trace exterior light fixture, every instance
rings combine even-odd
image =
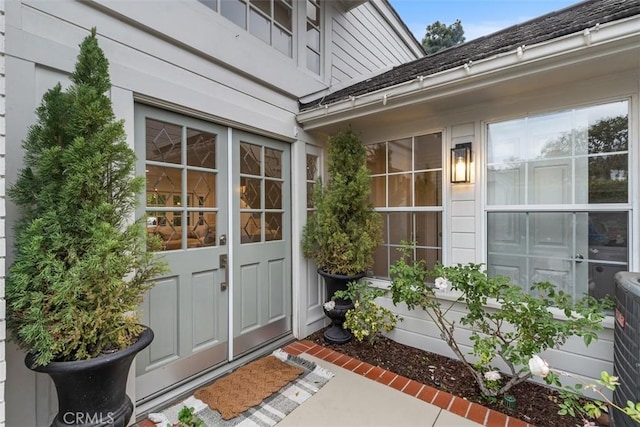
[[[454,148],[451,149],[451,183],[471,183],[471,142],[466,143],[456,144]]]

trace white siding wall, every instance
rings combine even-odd
[[[416,120],[404,121],[400,118],[396,123],[379,126],[353,127],[355,131],[361,132],[366,143],[390,140],[442,130],[444,137],[443,157],[444,165],[444,263],[451,264],[472,262],[486,263],[486,247],[483,197],[486,134],[483,130],[487,122],[499,121],[547,111],[557,111],[577,106],[607,102],[619,99],[630,99],[630,111],[631,171],[636,171],[632,183],[634,214],[633,224],[640,224],[640,187],[636,185],[640,159],[640,81],[636,68],[626,71],[591,79],[564,83],[541,90],[532,91],[522,87],[515,93],[499,97],[500,89],[496,86],[493,99],[474,102],[472,93],[459,108],[425,109],[424,117]],[[598,339],[587,348],[580,339],[572,339],[559,350],[549,350],[543,355],[555,368],[595,381],[603,369],[612,374],[613,350],[613,319],[608,317]],[[405,317],[405,321],[398,324],[391,337],[403,343],[449,356],[454,355],[441,338],[433,322],[420,310],[408,311],[402,306],[394,307],[390,300],[382,300],[384,305]],[[456,143],[472,142],[472,184],[449,184],[449,151]],[[465,349],[470,349],[469,331],[459,325],[457,332]],[[630,261],[630,271],[640,271],[640,257],[634,256]],[[465,309],[458,305],[452,310],[453,316],[460,316]],[[640,242],[636,237],[632,251],[638,253]],[[394,114],[392,109],[385,114]]]
[[[360,79],[364,76],[368,76],[381,69],[386,69],[402,63],[408,62],[421,56],[414,47],[404,42],[387,22],[387,18],[374,2],[369,2],[352,9],[346,13],[340,9],[341,5],[337,2],[328,2],[335,10],[330,24],[331,40],[330,50],[331,56],[331,84],[334,85]]]
[[[5,226],[6,222],[5,191],[6,186],[5,175],[5,155],[6,151],[5,126],[5,52],[4,46],[5,24],[4,1],[0,3],[0,426],[4,426],[6,418],[5,413],[6,354],[6,339],[5,316],[6,311],[5,298],[5,284],[6,272],[5,268],[6,264],[5,260],[6,250],[6,237]]]
[[[4,176],[12,183],[21,165],[22,154],[21,143],[34,119],[34,111],[44,92],[58,81],[65,82],[75,63],[79,44],[93,26],[97,27],[100,44],[109,60],[113,94],[120,94],[114,107],[118,116],[129,120],[135,99],[238,128],[263,134],[293,143],[293,158],[302,159],[305,143],[315,143],[312,137],[299,129],[295,120],[299,97],[326,89],[331,75],[319,77],[249,34],[194,0],[179,0],[162,3],[162,8],[155,8],[145,1],[116,2],[104,0],[90,2],[31,0],[0,2],[6,10],[6,53],[8,84],[7,103],[10,119],[7,123],[7,139],[9,146],[5,151],[4,126],[0,126],[0,180],[0,278],[4,276]],[[390,11],[363,5],[363,11],[354,12],[342,23],[360,42],[354,46],[341,45],[340,58],[347,67],[368,74],[383,67],[414,58],[420,53],[406,43],[406,32],[391,29],[397,23],[387,17]],[[8,401],[6,417],[9,425],[48,425],[55,408],[55,398],[48,377],[31,373],[23,364],[24,354],[13,345],[7,345]],[[297,332],[307,332],[325,320],[318,310],[318,289],[309,293],[294,291],[293,295],[306,301],[296,300]],[[294,200],[294,242],[299,242],[304,218],[304,199]],[[0,391],[4,382],[4,305],[0,305]],[[299,251],[294,250],[292,261],[295,277],[312,276]],[[362,50],[363,46],[377,59],[362,69],[349,51]],[[293,182],[304,178],[304,165],[293,165]],[[322,2],[328,6],[325,16],[338,19],[333,2]],[[7,225],[17,218],[15,208],[7,204]],[[0,421],[4,420],[4,394],[0,394]],[[12,233],[9,225],[7,232],[7,247],[11,249]],[[405,40],[405,46],[398,47],[394,37]],[[362,40],[375,35],[375,40],[368,44]],[[6,85],[0,84],[0,102]],[[4,107],[0,112],[0,122],[4,123]],[[379,28],[374,35],[367,26]],[[328,52],[326,60],[333,61],[334,57]],[[394,56],[391,52],[397,48],[401,52]],[[0,66],[2,77],[4,83],[4,66]],[[127,123],[128,132],[133,124]]]

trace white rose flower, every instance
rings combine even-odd
[[[528,363],[530,371],[533,375],[536,375],[542,377],[546,377],[550,371],[548,363],[537,355],[534,355],[529,361]]]
[[[439,277],[435,279],[435,286],[438,290],[442,291],[446,291],[451,285],[451,282],[447,279],[443,277]]]
[[[500,372],[496,371],[489,371],[484,374],[485,379],[489,381],[497,381],[501,379],[501,375]]]
[[[332,311],[335,307],[335,301],[331,300],[325,303],[324,302],[324,306],[325,310],[330,311]]]

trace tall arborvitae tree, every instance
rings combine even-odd
[[[18,207],[21,215],[16,224],[16,257],[10,269],[6,290],[8,328],[12,338],[20,347],[36,356],[36,365],[43,365],[53,360],[59,361],[89,359],[106,352],[123,348],[135,341],[142,329],[136,312],[144,294],[153,283],[149,280],[164,271],[165,266],[148,249],[143,222],[130,220],[144,187],[144,177],[134,177],[136,156],[127,143],[122,121],[115,119],[108,93],[111,87],[107,60],[99,46],[94,28],[81,44],[71,86],[63,91],[60,83],[46,93],[36,113],[36,123],[31,126],[23,146],[25,151],[24,168],[20,170],[17,181],[9,190],[9,195]]]
[[[366,164],[366,151],[358,136],[351,129],[338,133],[329,139],[328,147],[328,169],[329,181],[324,188],[319,180],[315,185],[314,198],[315,210],[309,217],[303,231],[303,250],[306,257],[314,260],[323,271],[332,274],[350,275],[365,272],[373,266],[373,254],[381,241],[381,217],[374,209],[370,199],[370,176]]]

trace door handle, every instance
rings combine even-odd
[[[583,262],[584,256],[578,253],[575,257],[574,259],[575,263],[579,264]]]
[[[224,279],[225,280],[220,283],[220,287],[221,291],[226,291],[228,286],[228,255],[226,254],[220,254],[219,258],[219,262],[220,268],[224,270]]]

